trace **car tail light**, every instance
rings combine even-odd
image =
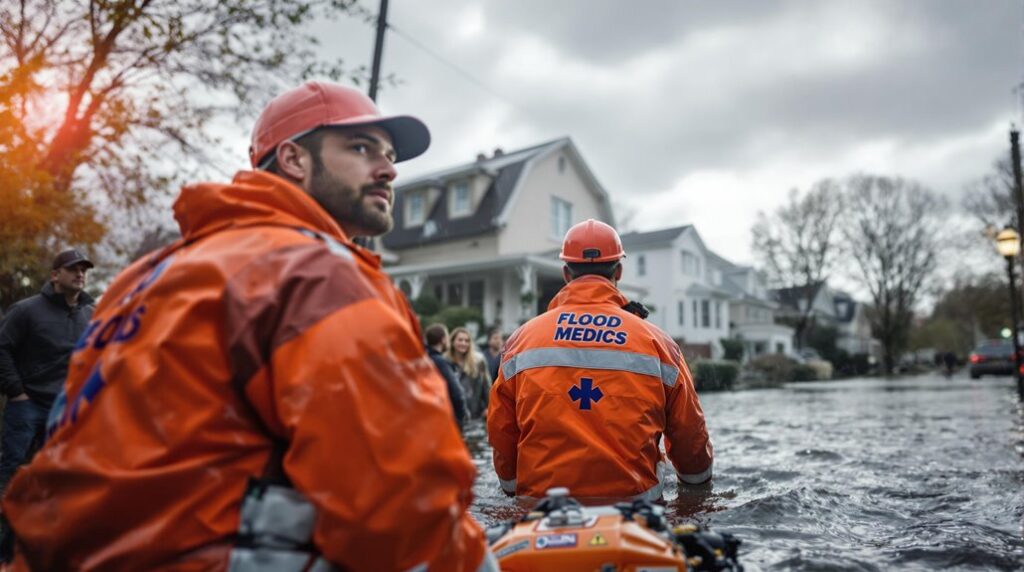
[[[972,364],[976,364],[982,362],[983,358],[977,354],[973,353],[969,355],[969,359]]]

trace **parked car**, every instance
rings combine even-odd
[[[984,375],[1013,375],[1015,366],[1014,351],[1011,340],[986,340],[977,346],[969,356],[969,374],[972,379],[977,379]]]

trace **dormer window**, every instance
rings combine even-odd
[[[452,218],[464,216],[471,214],[472,208],[471,201],[470,188],[467,181],[454,183],[450,189],[450,196],[449,211]]]
[[[426,218],[425,199],[424,193],[420,192],[413,192],[408,194],[406,202],[405,222],[407,227],[418,226],[423,224]]]

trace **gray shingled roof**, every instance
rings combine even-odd
[[[390,251],[481,235],[497,228],[496,220],[506,205],[526,165],[530,160],[557,145],[568,143],[569,138],[561,138],[527,148],[423,175],[397,186],[394,207],[396,225],[393,231],[382,238],[383,245]],[[494,178],[473,214],[451,220],[448,216],[448,182],[478,173],[491,173]],[[422,225],[404,227],[403,220],[405,191],[424,188],[426,186],[432,186],[442,191]],[[428,236],[425,231],[431,227],[435,231]]]
[[[628,252],[631,248],[636,249],[651,246],[656,246],[671,242],[692,225],[685,225],[677,227],[647,232],[632,232],[624,234],[620,236],[624,249]]]

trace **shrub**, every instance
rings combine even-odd
[[[698,391],[709,390],[728,390],[732,389],[739,372],[739,364],[732,361],[701,360],[694,363],[693,373],[695,385]]]
[[[479,325],[483,324],[483,316],[479,309],[474,308],[457,306],[447,306],[440,310],[436,315],[424,319],[424,323],[440,322],[445,324],[450,331],[457,327],[465,327],[468,322],[475,322]]]
[[[817,371],[813,366],[805,364],[796,364],[792,370],[789,381],[799,382],[806,381],[813,381],[819,378]]]
[[[441,311],[442,305],[440,301],[431,294],[424,292],[412,302],[413,309],[420,317],[433,317]]]
[[[726,360],[741,361],[744,353],[744,348],[742,340],[729,338],[721,338],[720,342],[722,346],[724,354],[723,358]]]
[[[774,382],[784,382],[792,380],[793,369],[798,365],[796,361],[782,354],[765,354],[751,359],[747,364],[746,367],[762,374],[767,381]]]

